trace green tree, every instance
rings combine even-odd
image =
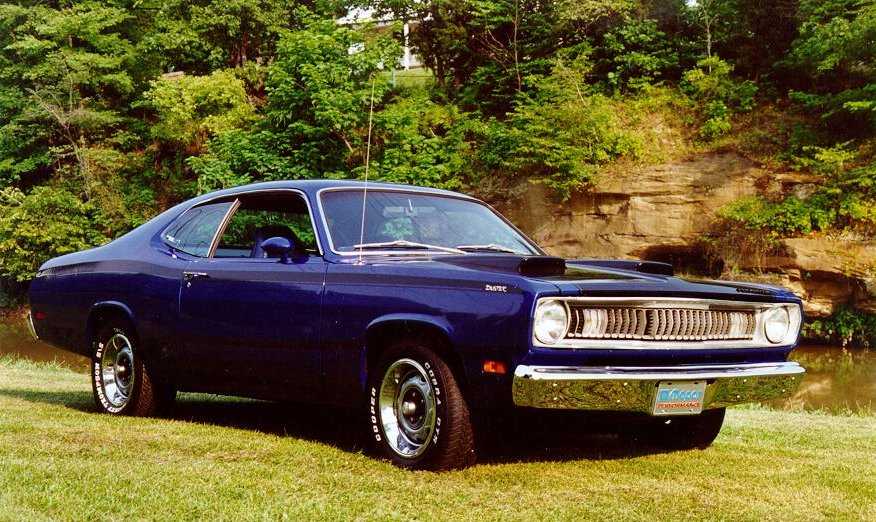
[[[89,149],[99,142],[112,138],[121,128],[124,119],[117,106],[131,101],[135,86],[127,68],[132,64],[132,46],[124,33],[130,15],[124,9],[95,2],[81,2],[58,10],[41,6],[25,7],[5,5],[0,8],[0,25],[5,29],[0,66],[0,137],[0,178],[12,183],[32,173],[45,172],[48,167],[64,169],[81,178],[83,190],[89,194],[98,183]]]
[[[677,77],[679,73],[679,54],[666,34],[659,29],[657,21],[652,19],[642,20],[631,18],[620,25],[608,31],[602,38],[601,44],[594,50],[595,71],[599,76],[603,76],[610,90],[614,92],[639,89],[644,86],[653,84],[668,78]]]
[[[846,137],[869,135],[876,127],[876,12],[876,3],[865,0],[831,0],[827,2],[808,0],[801,2],[800,15],[803,21],[800,27],[800,36],[795,40],[787,63],[810,79],[805,91],[795,93],[792,97],[809,108],[819,111],[832,131]]]
[[[142,54],[156,60],[162,71],[182,70],[194,74],[206,74],[219,68],[244,66],[250,63],[265,64],[276,55],[276,46],[284,30],[300,27],[300,19],[308,14],[305,3],[292,0],[166,0],[149,12],[150,25],[139,44]],[[324,9],[329,12],[333,10],[331,3],[325,2]]]
[[[436,79],[445,92],[457,100],[465,110],[477,110],[485,114],[501,116],[512,108],[515,97],[526,89],[527,77],[549,75],[553,57],[558,50],[586,43],[588,33],[600,23],[629,11],[635,4],[628,0],[574,2],[570,0],[547,2],[532,0],[377,0],[372,3],[381,12],[393,12],[398,18],[416,20],[417,26],[411,37],[411,42],[428,67],[434,71]]]
[[[208,154],[203,158],[189,161],[198,175],[204,177],[203,187],[215,186],[241,179],[294,179],[328,176],[349,176],[354,168],[364,164],[370,102],[373,95],[379,111],[389,94],[391,85],[380,71],[389,64],[397,63],[402,51],[392,38],[338,25],[335,21],[314,19],[303,29],[289,32],[279,41],[277,59],[268,67],[265,87],[267,95],[261,118],[250,131],[224,133],[210,141]]]
[[[731,8],[727,12],[727,25],[722,39],[716,43],[717,54],[732,62],[738,75],[751,79],[762,79],[767,76],[773,83],[784,86],[792,84],[788,75],[773,67],[786,56],[797,33],[799,0],[773,0],[766,2],[759,0],[723,0],[730,3]]]

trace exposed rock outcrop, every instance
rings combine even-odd
[[[753,271],[758,270],[778,274],[780,284],[793,290],[805,300],[807,313],[818,318],[832,314],[838,305],[847,304],[866,312],[876,313],[876,246],[876,242],[843,240],[814,237],[810,238],[795,238],[782,240],[782,248],[785,255],[766,258],[762,267],[752,266],[742,267]]]
[[[758,182],[766,174],[752,162],[735,154],[714,154],[684,162],[631,170],[627,173],[601,178],[594,190],[575,194],[569,201],[562,203],[553,202],[547,189],[540,185],[533,185],[526,194],[524,204],[508,210],[511,218],[553,254],[569,257],[648,257],[652,250],[670,251],[676,248],[681,255],[688,246],[698,241],[708,231],[717,209],[738,198],[759,193]]]
[[[781,192],[806,196],[817,179],[796,173],[774,173],[735,153],[703,154],[687,161],[632,169],[625,173],[603,176],[593,190],[574,194],[567,202],[556,202],[544,186],[532,184],[520,201],[501,210],[551,253],[569,258],[582,257],[634,258],[672,262],[679,271],[718,275],[725,268],[722,260],[706,254],[702,240],[713,229],[718,209],[740,197]],[[790,287],[806,300],[807,313],[813,316],[829,316],[839,305],[849,304],[862,309],[876,311],[876,271],[876,242],[799,238],[783,240],[783,255],[743,262],[734,276],[739,279],[768,280]]]

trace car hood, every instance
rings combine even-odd
[[[503,254],[494,255],[436,256],[432,260],[444,263],[481,271],[514,274],[532,280],[555,285],[560,295],[577,296],[655,296],[692,297],[744,301],[770,302],[777,301],[797,301],[796,296],[785,288],[762,284],[707,280],[696,280],[665,275],[672,270],[668,265],[636,261],[594,260],[567,260],[546,256],[519,256]]]
[[[547,276],[539,279],[556,284],[562,295],[576,296],[651,296],[694,297],[715,299],[764,302],[795,300],[794,294],[783,288],[765,285],[724,281],[696,280],[671,276],[651,274],[644,274],[629,270],[589,266],[585,267],[569,265],[565,273],[557,276]]]

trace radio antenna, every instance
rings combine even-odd
[[[359,247],[359,254],[358,263],[363,264],[363,248],[360,246],[364,244],[365,221],[367,198],[369,172],[370,166],[370,155],[372,134],[373,122],[374,94],[375,88],[375,78],[372,73],[371,82],[371,90],[367,137],[366,154],[365,175],[364,180],[362,210]]]

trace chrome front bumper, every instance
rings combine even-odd
[[[790,396],[799,384],[806,369],[794,362],[749,364],[655,367],[573,367],[520,365],[516,368],[513,381],[513,400],[516,406],[537,408],[642,412],[651,413],[658,383],[662,381],[707,381],[703,404],[704,409],[720,408],[735,404],[773,399]]]

